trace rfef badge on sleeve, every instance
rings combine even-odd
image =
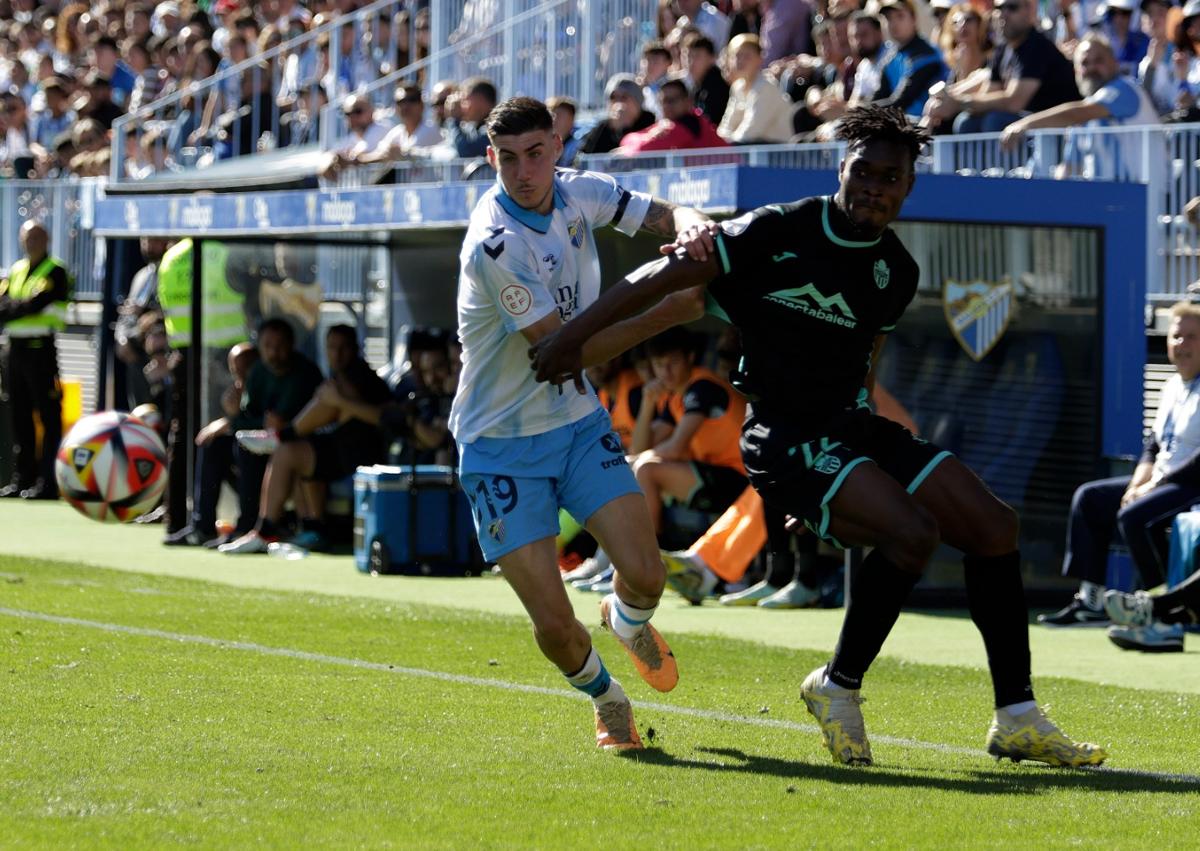
[[[1011,320],[1015,306],[1011,279],[1005,278],[996,283],[979,280],[963,283],[950,279],[945,280],[943,291],[943,307],[951,332],[962,347],[973,360],[980,361],[995,347],[1005,332]]]

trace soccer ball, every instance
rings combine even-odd
[[[61,496],[82,514],[98,521],[129,522],[154,508],[162,495],[167,482],[166,453],[162,441],[153,428],[123,412],[109,411],[87,416],[76,423],[60,444],[55,467],[56,479]]]

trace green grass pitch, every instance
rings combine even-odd
[[[1033,630],[1039,699],[1068,732],[1110,746],[1110,771],[1070,771],[994,762],[981,751],[991,696],[977,636],[962,616],[905,615],[863,691],[878,765],[867,770],[833,766],[797,697],[798,680],[829,653],[840,615],[822,612],[732,612],[665,602],[657,622],[673,644],[683,676],[675,692],[661,696],[642,684],[612,638],[595,629],[597,647],[632,696],[648,751],[631,756],[598,752],[592,745],[591,711],[538,654],[508,589],[497,579],[450,581],[378,579],[357,575],[346,558],[292,562],[165,550],[157,545],[158,530],[98,527],[57,506],[5,506],[0,518],[0,753],[1,848],[328,847],[744,848],[801,846],[996,847],[1138,847],[1191,845],[1200,819],[1200,677],[1195,640],[1185,654],[1156,658],[1119,653],[1096,631],[1064,635]],[[578,611],[594,625],[595,597],[578,597]]]

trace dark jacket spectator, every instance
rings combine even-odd
[[[730,91],[730,87],[717,64],[714,45],[708,37],[698,34],[686,37],[682,45],[681,59],[693,86],[693,97],[696,107],[715,125],[719,125],[727,107]]]
[[[917,34],[916,11],[909,0],[886,0],[882,8],[891,40],[886,53],[880,60],[880,85],[872,99],[878,104],[898,107],[912,117],[921,117],[931,86],[946,79],[948,69],[935,48]]]

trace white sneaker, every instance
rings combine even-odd
[[[1153,598],[1147,592],[1139,590],[1132,593],[1110,590],[1105,595],[1104,603],[1107,614],[1114,624],[1123,626],[1142,627],[1150,626],[1154,619],[1153,614]]]
[[[848,765],[871,765],[873,761],[860,706],[864,700],[858,690],[847,689],[832,683],[825,685],[826,666],[822,665],[808,675],[801,685],[801,695],[809,712],[818,721],[826,746],[836,762]]]
[[[1166,624],[1160,621],[1152,621],[1148,626],[1140,627],[1111,626],[1107,631],[1108,639],[1122,649],[1151,653],[1184,652],[1184,629],[1182,624]]]
[[[798,580],[793,580],[772,595],[758,601],[757,606],[762,608],[773,609],[787,609],[808,608],[816,606],[820,601],[821,597],[819,589],[809,588]]]
[[[724,606],[755,606],[761,601],[778,593],[779,589],[763,580],[741,591],[722,595],[719,599],[719,603]]]
[[[563,581],[568,584],[583,581],[593,580],[611,566],[611,562],[605,558],[590,557],[586,559],[577,567],[563,575]]]
[[[260,430],[240,430],[235,433],[235,438],[240,446],[253,454],[264,455],[272,454],[278,449],[279,441],[278,433],[273,430],[264,429]]]
[[[265,539],[257,530],[253,530],[232,541],[218,547],[219,552],[230,555],[267,553],[270,542]]]

